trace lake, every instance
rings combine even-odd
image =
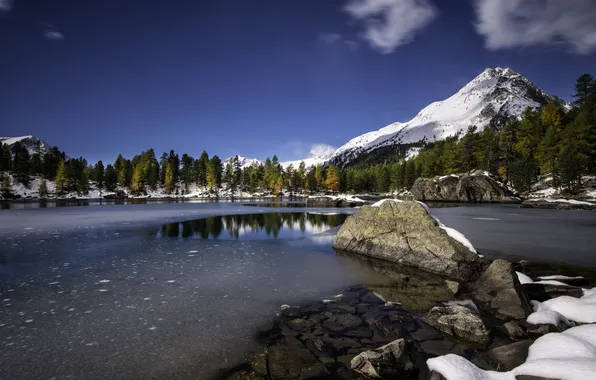
[[[383,284],[390,280],[358,260],[334,253],[331,247],[335,232],[352,209],[327,209],[299,207],[269,207],[265,204],[248,205],[227,202],[102,205],[92,204],[84,207],[26,208],[0,211],[0,378],[14,379],[65,378],[90,379],[117,378],[206,378],[219,368],[232,365],[254,346],[256,333],[273,320],[281,305],[330,298],[352,284]],[[520,209],[514,206],[481,205],[477,206],[432,209],[433,214],[446,224],[463,232],[481,252],[488,256],[561,261],[596,267],[596,212]]]

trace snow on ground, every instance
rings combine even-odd
[[[572,380],[596,379],[596,325],[584,325],[571,328],[562,333],[551,333],[538,338],[530,347],[528,357],[525,363],[508,372],[485,371],[479,368],[461,356],[450,354],[426,360],[428,367],[444,376],[448,380],[515,380],[517,376],[522,375]]]
[[[470,241],[460,232],[450,227],[445,226],[439,219],[432,215],[429,208],[425,203],[420,201],[415,201],[422,205],[426,210],[431,217],[438,223],[439,227],[445,231],[450,237],[456,240],[469,249],[472,253],[478,253],[474,247]]]
[[[567,319],[575,322],[588,323],[596,323],[596,294],[592,294],[588,290],[588,294],[584,294],[581,298],[577,298],[568,296],[562,296],[544,301],[544,302],[531,301],[534,311],[527,319],[528,322],[536,324],[536,321],[553,317],[553,312],[559,314]],[[552,322],[541,322],[544,323],[550,323]],[[558,323],[552,323],[557,325]]]
[[[583,201],[580,201],[572,199],[565,199],[561,198],[557,199],[549,198],[541,198],[539,199],[528,199],[527,201],[531,202],[544,201],[551,203],[567,203],[577,205],[588,205],[592,206],[596,204],[595,203]]]
[[[530,278],[530,277],[520,272],[516,272],[518,278],[521,284],[526,284],[535,282]]]
[[[580,276],[576,277],[571,277],[559,275],[555,275],[549,276],[538,277],[539,281],[534,281],[528,276],[520,272],[516,272],[516,273],[521,284],[525,284],[532,283],[545,285],[564,286],[572,286],[564,282],[557,280],[565,280],[584,279]]]
[[[379,201],[378,201],[370,206],[372,207],[379,207],[387,201],[392,201],[397,203],[401,203],[404,201],[397,199],[383,199]]]
[[[573,277],[561,275],[551,275],[549,276],[539,276],[538,279],[541,280],[581,280],[585,278],[581,276],[573,276]]]

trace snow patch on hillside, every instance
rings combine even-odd
[[[414,143],[421,141],[434,141],[465,132],[469,126],[474,125],[480,130],[484,129],[496,116],[519,116],[527,107],[534,108],[540,107],[544,100],[553,100],[554,98],[543,91],[538,89],[526,78],[510,69],[496,68],[487,69],[452,96],[444,100],[432,103],[420,111],[414,118],[407,122],[398,122],[390,124],[378,130],[369,132],[354,138],[336,150],[332,157],[339,161],[348,162],[363,152],[367,152],[386,145]],[[413,155],[417,154],[416,150],[412,151]]]

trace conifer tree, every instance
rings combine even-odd
[[[194,175],[194,159],[190,156],[186,154],[183,154],[181,162],[182,166],[180,170],[180,178],[184,186],[185,192],[188,192],[189,187],[194,181],[195,176]]]
[[[104,188],[105,174],[105,170],[103,162],[99,160],[94,167],[92,177],[91,177],[93,180],[97,182],[97,186],[100,190]]]
[[[62,196],[68,191],[68,171],[66,163],[64,161],[60,161],[55,179],[55,191],[57,195]]]
[[[110,164],[109,163],[106,167],[105,172],[105,188],[109,191],[115,191],[117,187],[118,176],[116,171],[114,167]]]
[[[221,186],[222,178],[222,165],[221,160],[216,154],[210,159],[207,171],[207,186],[212,189],[216,189]]]
[[[13,144],[12,149],[12,157],[13,169],[12,167],[13,174],[16,180],[27,186],[29,185],[30,177],[30,164],[29,160],[30,160],[29,154],[27,148],[22,145],[20,141]]]
[[[339,192],[340,188],[340,179],[339,172],[336,166],[332,164],[328,167],[325,183],[326,190],[335,192]]]
[[[39,196],[41,198],[46,198],[48,195],[47,182],[45,178],[42,178],[40,182],[38,190]]]
[[[175,169],[172,162],[168,162],[166,165],[165,169],[164,178],[164,188],[166,192],[166,193],[170,194],[174,191],[176,183],[175,180]]]
[[[316,165],[314,174],[315,178],[315,186],[314,191],[319,191],[323,188],[324,182],[323,173],[323,169],[322,165],[318,164],[320,165]]]
[[[5,172],[0,172],[0,177],[1,183],[0,194],[3,199],[12,199],[13,197],[11,180],[9,175],[4,173]]]
[[[209,156],[206,151],[203,151],[199,159],[195,163],[195,170],[194,176],[195,174],[196,181],[199,186],[207,186],[207,170],[209,163]]]

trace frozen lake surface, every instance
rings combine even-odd
[[[274,318],[281,305],[332,297],[349,285],[361,283],[383,283],[379,274],[345,257],[334,255],[331,246],[334,231],[342,216],[324,214],[351,213],[355,209],[274,208],[227,203],[184,203],[170,204],[124,205],[4,210],[0,214],[0,379],[66,378],[83,379],[125,378],[206,378],[218,368],[234,364],[253,345],[256,332]],[[553,259],[595,266],[596,212],[523,209],[505,206],[438,208],[431,211],[444,223],[465,233],[479,251],[535,259]],[[240,216],[249,214],[274,212],[280,217]],[[214,216],[207,228],[195,221]]]

